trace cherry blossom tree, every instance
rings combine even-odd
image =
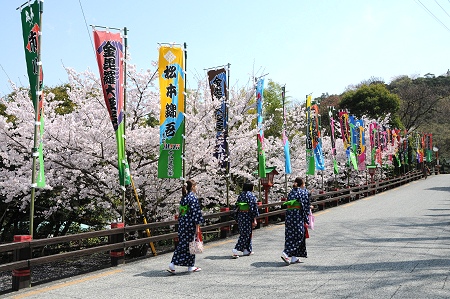
[[[67,67],[68,81],[66,93],[73,109],[62,114],[58,109],[64,102],[51,93],[46,95],[45,112],[44,155],[47,187],[36,191],[36,228],[50,222],[54,224],[48,231],[53,235],[66,232],[72,223],[102,226],[112,221],[121,221],[122,200],[118,174],[115,134],[108,115],[101,90],[98,75],[88,71],[79,73]],[[160,101],[157,77],[154,70],[138,71],[135,66],[128,64],[127,69],[126,124],[126,151],[133,184],[148,221],[160,221],[170,219],[176,214],[181,193],[182,179],[160,179],[156,176],[159,153],[159,121]],[[4,99],[5,111],[0,117],[0,171],[3,178],[0,182],[0,202],[8,210],[0,221],[26,221],[30,199],[31,171],[31,154],[34,111],[26,90],[12,86],[11,100]],[[214,107],[205,75],[201,78],[189,79],[197,84],[197,88],[188,90],[186,101],[185,164],[186,179],[194,179],[198,184],[198,194],[202,205],[208,212],[226,204],[226,179],[213,154],[215,149],[215,133]],[[253,173],[257,168],[257,150],[255,116],[255,90],[252,77],[247,86],[231,87],[228,104],[229,122],[230,176],[230,203],[234,203],[244,179],[258,184],[258,179]],[[305,177],[305,109],[301,104],[294,104],[287,111],[287,130],[290,142],[292,173],[288,176],[291,182],[297,177]],[[276,176],[270,199],[274,202],[284,195],[284,153],[281,139],[268,136],[265,141],[266,165],[276,166],[281,175]],[[129,186],[126,195],[126,224],[139,223],[137,200],[134,190]],[[328,135],[322,138],[327,170],[322,173],[325,182],[335,179],[331,162],[331,143]],[[336,141],[338,162],[345,166],[346,160],[342,142]],[[314,188],[319,188],[321,178],[317,175],[309,180]],[[269,115],[265,120],[268,125],[272,121]],[[152,67],[156,70],[156,62]]]

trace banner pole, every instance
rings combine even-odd
[[[41,61],[41,39],[43,6],[43,2],[41,0],[39,4],[40,9],[39,14],[39,27],[38,50],[38,67],[36,81],[36,102],[34,103],[35,107],[34,141],[33,145],[32,154],[32,184],[30,204],[29,234],[33,239],[34,223],[34,208],[36,183],[36,159],[39,154],[38,153],[37,142],[38,144],[38,126],[40,125],[39,120],[39,99],[41,95],[40,87]]]
[[[125,155],[125,159],[127,159],[126,150],[126,95],[127,91],[126,76],[126,68],[127,62],[126,64],[127,56],[127,27],[124,27],[124,71],[123,76],[124,80],[123,85],[123,114],[124,112],[123,119],[123,137],[122,135],[123,140]],[[125,211],[126,191],[126,187],[125,180],[126,182],[125,173],[124,171],[122,181],[123,179],[122,206],[122,221],[125,225]],[[120,161],[120,163],[124,163],[124,161]]]
[[[286,126],[285,109],[285,86],[283,86],[282,89],[282,96],[283,114],[283,128],[284,136],[286,133]],[[285,198],[287,199],[288,190],[287,180],[286,166],[285,167]],[[284,163],[286,164],[286,162]],[[287,139],[287,136],[286,137]],[[285,158],[286,160],[286,157]]]
[[[308,187],[308,158],[309,160],[308,151],[308,143],[309,133],[310,115],[310,108],[307,107],[308,99],[308,95],[306,95],[306,103],[305,101],[306,107],[306,143],[305,141],[306,149],[306,163],[307,167],[305,175],[305,186]]]
[[[143,217],[143,223],[146,224],[148,223],[146,217],[144,213],[135,187],[134,181],[131,175],[130,174],[130,179],[131,183],[134,193],[135,197],[138,207],[140,215]],[[149,242],[149,245],[151,249],[154,256],[158,255],[156,250],[153,242]],[[151,233],[149,228],[147,228],[145,229],[147,237],[151,237]]]
[[[229,151],[228,138],[228,132],[229,134],[228,125],[228,106],[229,96],[230,76],[230,68],[231,64],[229,62],[228,65],[228,70],[227,68],[228,73],[227,86],[225,102],[225,119],[226,123],[225,130],[225,137],[224,135],[225,140],[227,160],[226,163],[226,188],[227,204],[228,209],[229,207],[229,183],[230,163]]]
[[[261,183],[259,167],[259,156],[258,147],[257,149],[257,155],[258,161],[257,159],[258,165],[257,163],[258,171],[258,200],[262,202],[261,189]],[[255,77],[254,79],[255,81],[255,87],[254,85],[255,91],[255,97],[257,102],[257,83],[258,78]],[[258,142],[258,131],[257,133],[257,144]],[[258,125],[257,123],[257,130],[259,130]],[[258,105],[257,103],[255,104]]]
[[[184,113],[183,119],[184,117],[183,128],[183,143],[182,158],[183,156],[182,163],[182,174],[183,186],[186,181],[185,160],[185,155],[186,135],[186,122],[185,113],[186,115],[187,93],[186,89],[187,87],[187,44],[188,43],[184,42],[184,59],[185,57],[184,66],[184,95],[183,93],[184,99],[184,109],[183,113]]]

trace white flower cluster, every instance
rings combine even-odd
[[[56,101],[53,94],[46,94],[45,110],[44,156],[46,179],[49,188],[37,192],[36,203],[40,205],[36,213],[49,217],[60,210],[73,211],[80,215],[110,210],[112,218],[121,216],[121,193],[119,185],[115,134],[108,115],[97,75],[90,72],[78,73],[68,68],[69,83],[67,93],[75,108],[73,112],[67,114],[55,113],[61,102]],[[137,71],[134,65],[127,65],[128,75],[126,101],[126,150],[132,179],[142,207],[148,212],[147,221],[173,219],[181,194],[182,181],[174,179],[157,179],[157,165],[159,153],[159,119],[160,103],[158,81],[151,71]],[[186,146],[185,170],[187,179],[194,179],[197,183],[197,193],[203,207],[223,205],[227,202],[226,193],[226,178],[213,155],[215,147],[214,103],[210,100],[210,91],[205,78],[199,78],[197,90],[189,90],[186,102]],[[25,211],[29,206],[31,179],[31,149],[33,145],[33,135],[34,115],[33,106],[26,90],[14,87],[13,100],[8,102],[2,101],[6,106],[6,114],[15,117],[13,122],[0,115],[0,149],[1,165],[0,200]],[[250,83],[247,87],[231,88],[228,102],[230,167],[230,203],[234,202],[244,180],[249,180],[258,185],[258,178],[252,173],[257,169],[256,112],[253,107],[255,89]],[[305,109],[299,105],[293,105],[287,111],[292,173],[288,176],[289,182],[298,177],[305,177]],[[266,166],[275,166],[280,174],[275,177],[275,184],[271,191],[271,200],[277,200],[284,195],[285,186],[283,140],[268,136],[265,140]],[[336,177],[333,173],[330,138],[326,136],[322,138],[327,171],[308,179],[312,187],[318,188]],[[336,140],[337,160],[343,166],[347,162],[341,139]],[[138,209],[134,192],[128,191],[126,202],[127,211]],[[355,174],[355,178],[362,179],[366,174]],[[270,117],[265,116],[265,122],[270,123]],[[393,146],[388,153],[395,151]]]

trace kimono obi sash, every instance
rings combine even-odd
[[[187,213],[189,209],[189,205],[180,205],[179,209],[181,217],[182,216],[183,216]]]
[[[291,210],[294,209],[301,209],[301,204],[297,199],[293,199],[293,200],[286,201],[283,205],[287,205],[287,209]]]
[[[239,207],[239,211],[244,212],[248,212],[250,209],[250,205],[248,203],[244,202],[238,202],[235,204]]]

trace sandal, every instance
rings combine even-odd
[[[290,259],[286,257],[282,256],[281,255],[281,259],[288,265],[290,265]]]
[[[166,270],[166,271],[171,274],[174,275],[176,274],[175,270],[173,270],[169,268]]]
[[[188,271],[190,272],[198,272],[202,270],[200,267],[193,267],[193,268]]]

